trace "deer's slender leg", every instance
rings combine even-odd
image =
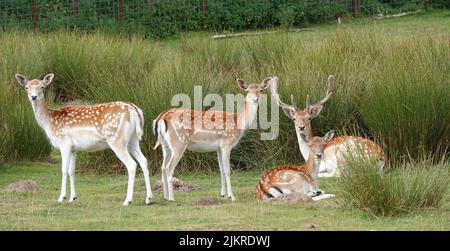
[[[166,173],[166,171],[165,171],[172,157],[172,152],[170,148],[164,140],[163,141],[161,145],[162,145],[163,156],[163,160],[161,168],[162,182],[163,183],[164,199],[168,199],[168,183]]]
[[[75,176],[76,158],[76,153],[73,151],[71,151],[70,154],[70,162],[68,171],[70,182],[70,197],[69,202],[73,202],[77,198],[77,194],[75,188]]]
[[[173,201],[174,201],[173,182],[172,184],[173,173],[176,166],[182,157],[185,151],[186,147],[185,146],[183,147],[176,147],[172,149],[172,157],[169,162],[168,164],[163,171],[164,172],[166,173],[167,182],[168,190],[168,200]]]
[[[220,149],[221,153],[221,158],[224,171],[227,189],[227,197],[234,201],[236,199],[235,198],[232,192],[231,182],[230,173],[230,160],[231,148],[222,148]]]
[[[137,165],[129,153],[127,147],[119,146],[113,145],[115,144],[110,144],[111,149],[112,149],[118,158],[123,162],[127,169],[128,173],[128,184],[127,195],[125,200],[123,204],[124,206],[128,206],[131,202],[133,197],[133,193],[135,177],[136,169]]]
[[[62,173],[62,178],[61,191],[60,195],[58,199],[58,202],[63,202],[63,201],[66,197],[66,191],[67,181],[68,171],[70,163],[71,150],[70,147],[66,146],[60,148],[61,155],[62,161],[62,167],[61,165]]]
[[[335,176],[335,172],[326,172],[322,173],[319,173],[318,177],[333,177]]]
[[[314,197],[324,193],[323,191],[319,189],[316,182],[306,182],[304,183],[305,189],[305,194],[310,195],[308,196]]]
[[[281,190],[272,187],[272,188],[269,189],[268,192],[271,196],[275,198],[280,196],[283,195],[280,191]]]
[[[151,186],[149,173],[148,168],[148,163],[140,148],[139,144],[139,140],[136,138],[132,138],[128,146],[128,149],[130,153],[138,162],[143,172],[147,196],[146,197],[146,203],[147,205],[151,204],[153,199],[153,195],[151,190]]]
[[[223,167],[221,151],[219,149],[217,152],[218,159],[218,163],[220,168],[221,182],[221,196],[224,197],[226,196],[226,179],[224,171],[224,167]]]
[[[323,199],[332,198],[336,196],[333,194],[322,194],[317,196],[312,197],[312,200],[315,201],[321,200]]]

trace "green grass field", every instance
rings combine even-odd
[[[164,202],[161,193],[155,193],[155,204],[148,206],[144,204],[145,194],[144,183],[141,174],[137,174],[134,202],[128,207],[123,207],[122,203],[126,193],[127,176],[78,175],[77,180],[78,200],[71,204],[67,202],[60,204],[55,201],[59,195],[60,183],[60,169],[58,164],[34,163],[32,164],[9,165],[0,169],[0,188],[3,189],[7,184],[20,179],[32,179],[41,186],[41,192],[15,193],[0,192],[0,230],[176,230],[450,230],[450,199],[448,195],[442,208],[422,210],[398,217],[371,217],[359,211],[343,206],[340,202],[336,179],[320,179],[321,188],[327,192],[336,193],[336,198],[313,203],[279,204],[254,200],[254,189],[260,173],[253,171],[232,173],[232,185],[237,198],[236,202],[226,201],[221,205],[192,205],[192,201],[203,198],[219,198],[220,186],[220,178],[218,173],[209,173],[178,176],[183,180],[202,186],[200,190],[192,192],[175,194],[175,202]],[[152,174],[152,183],[161,176]],[[316,228],[310,228],[312,223]]]
[[[334,128],[341,133],[354,129],[371,134],[386,147],[396,165],[425,159],[441,163],[448,172],[450,129],[450,45],[450,11],[435,11],[398,19],[375,21],[371,19],[344,20],[344,25],[330,23],[311,27],[313,31],[294,33],[280,32],[269,35],[228,39],[217,41],[210,39],[211,33],[184,33],[170,40],[152,41],[134,37],[130,39],[97,34],[84,35],[64,33],[34,35],[20,32],[0,33],[0,89],[0,131],[0,230],[329,230],[450,230],[450,187],[440,208],[426,208],[394,217],[377,217],[345,205],[338,179],[319,179],[320,189],[337,194],[335,198],[314,203],[278,204],[256,201],[253,196],[257,181],[262,172],[278,164],[302,163],[291,121],[280,112],[280,136],[274,141],[261,141],[257,130],[249,131],[232,154],[233,171],[231,180],[237,200],[220,205],[198,206],[191,201],[204,198],[219,198],[220,180],[215,153],[203,154],[188,153],[175,171],[174,176],[201,186],[199,191],[175,194],[175,202],[164,202],[161,193],[155,193],[155,205],[144,205],[145,194],[142,173],[137,175],[134,200],[130,207],[121,207],[126,193],[127,176],[123,174],[124,169],[111,154],[79,154],[76,186],[79,199],[72,204],[56,202],[60,188],[61,176],[60,163],[32,162],[49,159],[52,152],[45,136],[37,125],[25,93],[14,80],[14,73],[20,72],[31,77],[39,77],[45,72],[55,72],[56,78],[47,96],[50,107],[58,107],[66,101],[77,101],[89,103],[128,99],[145,109],[146,131],[142,145],[149,162],[152,184],[160,179],[159,168],[161,150],[151,151],[154,141],[150,127],[152,119],[160,112],[170,106],[170,97],[181,92],[192,94],[192,83],[202,84],[205,92],[224,94],[238,92],[234,79],[237,75],[254,83],[274,73],[280,78],[279,92],[285,99],[293,92],[299,104],[304,104],[307,90],[315,100],[323,94],[323,81],[331,72],[337,76],[339,86],[321,116],[313,121],[317,135]],[[35,180],[41,187],[39,192],[11,193],[2,190],[11,183],[23,179]]]

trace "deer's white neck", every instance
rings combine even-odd
[[[246,99],[244,106],[244,110],[239,113],[238,118],[239,127],[237,128],[241,128],[244,130],[248,129],[248,128],[252,123],[255,119],[257,114],[258,107],[258,103],[250,102],[249,103]]]
[[[310,148],[308,144],[301,138],[300,133],[301,133],[299,129],[297,127],[295,128],[296,132],[300,151],[305,161],[307,161],[309,157],[310,152]],[[303,132],[309,140],[310,139],[314,136],[313,135],[312,132],[310,128],[308,128]]]
[[[320,163],[321,165],[321,160],[318,159],[313,157],[314,156],[310,156],[310,158],[314,158],[314,163],[313,168],[311,172],[311,176],[315,179],[317,179],[319,171]]]
[[[317,177],[319,172],[319,167],[321,163],[321,160],[314,157],[312,153],[311,156],[308,157],[308,159],[305,164],[306,168],[305,168],[310,176],[315,180],[316,180]]]
[[[46,105],[44,100],[40,100],[39,102],[31,102],[32,104],[33,109],[35,117],[40,127],[44,129],[47,134],[50,135],[50,116],[49,111]]]

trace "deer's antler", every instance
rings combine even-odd
[[[318,102],[313,105],[310,105],[310,100],[309,95],[307,95],[306,104],[306,105],[308,108],[308,110],[312,110],[314,107],[323,105],[330,99],[332,94],[331,90],[334,89],[336,81],[335,82],[335,77],[332,75],[330,75],[327,80],[328,84],[326,94],[324,98]]]
[[[278,78],[277,77],[273,77],[272,80],[272,82],[270,86],[271,93],[273,97],[274,97],[277,104],[279,106],[282,108],[286,108],[296,111],[297,108],[294,100],[293,95],[291,95],[292,105],[287,104],[281,101],[281,100],[277,91]]]

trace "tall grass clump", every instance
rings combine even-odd
[[[431,36],[407,39],[400,43],[390,46],[383,51],[376,65],[377,73],[370,79],[366,81],[367,90],[366,94],[360,102],[359,109],[368,127],[379,137],[383,137],[387,146],[389,146],[390,155],[395,156],[399,160],[406,160],[412,157],[417,160],[420,156],[433,154],[437,160],[448,155],[448,148],[450,141],[450,94],[449,90],[450,82],[450,49],[448,42],[448,36]]]
[[[0,164],[2,161],[21,160],[34,160],[46,158],[50,153],[51,149],[44,133],[35,121],[31,106],[28,101],[25,90],[15,81],[14,73],[25,73],[34,76],[40,76],[44,71],[44,66],[40,59],[40,49],[42,46],[42,41],[29,34],[22,33],[18,33],[13,35],[0,35],[0,73]]]
[[[346,163],[342,169],[342,174],[339,184],[343,200],[346,205],[356,208],[372,216],[393,216],[407,213],[424,208],[436,208],[440,206],[444,200],[447,192],[450,175],[449,174],[449,161],[442,161],[434,166],[429,162],[419,162],[395,167],[390,171],[380,171],[378,162],[365,159],[358,159],[351,157],[346,157]]]

